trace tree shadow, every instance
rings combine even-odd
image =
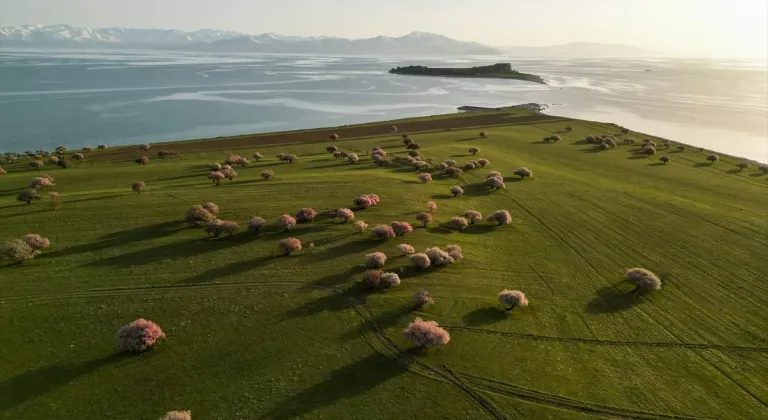
[[[341,273],[337,273],[321,277],[306,284],[298,290],[305,291],[320,288],[327,288],[341,285],[356,274],[364,273],[365,269],[361,267],[355,266],[348,269]]]
[[[367,331],[377,326],[382,329],[386,329],[391,327],[398,323],[404,316],[408,315],[410,316],[413,308],[411,307],[400,306],[396,308],[379,314],[361,323],[356,327],[342,334],[339,338],[340,340],[345,341],[351,340],[360,337]]]
[[[433,224],[425,229],[427,232],[435,234],[451,234],[457,231],[451,227],[447,222],[444,223],[435,225]]]
[[[401,180],[401,183],[410,184],[423,184],[423,182],[415,180]]]
[[[66,197],[62,197],[62,202],[68,204],[83,202],[98,201],[127,196],[129,194],[127,193],[123,194],[115,194],[98,196],[87,198],[71,200],[66,199]]]
[[[579,150],[583,153],[598,153],[606,151],[610,151],[608,150],[603,149],[600,147],[592,147],[590,148]]]
[[[466,314],[462,317],[462,321],[469,326],[476,326],[492,324],[508,319],[508,312],[496,307],[487,307],[485,308],[478,308]]]
[[[635,155],[625,158],[631,160],[647,159],[648,157],[644,155]]]
[[[121,246],[135,242],[156,239],[166,237],[178,232],[186,228],[180,221],[168,221],[151,225],[143,226],[123,231],[116,232],[102,236],[99,241],[79,245],[48,253],[44,253],[38,258],[54,258],[80,254],[96,251],[117,246]]]
[[[117,353],[84,362],[47,366],[30,370],[0,382],[0,413],[15,407],[27,401],[52,391],[69,383],[82,376],[119,361],[124,358],[131,357]]]
[[[471,153],[467,153],[465,154],[457,154],[449,155],[449,157],[456,158],[460,158],[472,156],[472,154]]]
[[[657,167],[658,166],[665,166],[665,163],[661,162],[657,162],[653,163],[649,163],[647,166]]]
[[[430,197],[433,199],[447,199],[454,198],[454,196],[453,195],[445,194],[435,194]]]
[[[750,176],[755,177],[761,177],[766,175],[766,173],[757,172],[755,173],[751,173]]]
[[[325,312],[336,312],[364,302],[366,298],[366,290],[362,282],[357,282],[352,285],[341,290],[311,301],[307,302],[300,306],[291,309],[282,314],[282,319],[288,319],[313,316]]]
[[[366,393],[393,378],[408,371],[406,367],[391,359],[377,352],[365,358],[331,372],[324,381],[316,384],[283,401],[269,413],[262,417],[262,419],[276,420],[291,419],[302,417],[317,409],[335,404],[339,401],[357,397]]]
[[[441,266],[433,266],[435,265],[425,268],[421,268],[414,266],[403,266],[395,270],[391,270],[398,274],[401,279],[405,279],[416,278],[441,270],[449,266],[445,265]]]
[[[491,232],[495,229],[496,225],[478,224],[470,225],[465,229],[464,229],[463,233],[470,234],[486,234]]]
[[[456,140],[459,141],[476,141],[485,140],[479,137],[472,137],[470,138],[465,138]]]
[[[694,165],[694,167],[699,168],[706,167],[710,167],[714,164],[706,162],[705,162],[699,162]]]
[[[329,248],[323,252],[318,254],[318,259],[327,260],[342,256],[367,250],[375,247],[383,243],[383,241],[368,237],[362,240],[355,240]]]
[[[586,312],[593,314],[621,312],[632,308],[642,303],[642,293],[630,292],[624,292],[612,286],[607,286],[597,290],[597,296],[588,302],[586,306]]]
[[[743,173],[743,170],[737,168],[735,169],[731,169],[727,171],[727,174],[734,174]]]
[[[207,175],[206,173],[202,172],[199,173],[191,174],[172,177],[155,179],[151,179],[148,181],[155,182],[170,181],[182,179],[195,178],[203,177]],[[206,172],[210,173],[210,169]]]
[[[198,284],[208,282],[214,282],[218,279],[247,272],[260,267],[270,262],[276,262],[282,255],[275,256],[271,255],[237,262],[223,267],[218,267],[181,280],[180,283],[193,284]]]

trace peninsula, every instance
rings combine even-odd
[[[399,67],[389,70],[389,74],[428,76],[453,77],[480,78],[492,78],[515,79],[545,84],[544,80],[539,76],[531,74],[519,72],[513,69],[510,63],[498,63],[493,65],[483,66],[476,66],[469,68],[432,68],[424,66],[415,66]]]

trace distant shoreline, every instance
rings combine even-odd
[[[511,64],[507,63],[498,63],[487,66],[476,66],[469,68],[432,68],[424,66],[417,66],[397,67],[389,70],[390,74],[418,76],[446,77],[469,78],[484,78],[507,79],[520,80],[542,84],[547,84],[540,76],[532,74],[519,72],[512,68]]]

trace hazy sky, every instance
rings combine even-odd
[[[64,0],[0,0],[0,26],[61,23],[92,27],[151,27],[190,30],[205,28],[228,29],[251,33],[273,32],[294,35],[333,35],[352,38],[382,35],[399,36],[415,30],[440,33],[462,40],[472,40],[495,46],[526,45],[548,45],[579,41],[627,43],[671,54],[709,56],[768,56],[768,0],[425,0]]]

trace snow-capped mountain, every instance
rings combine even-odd
[[[416,32],[400,37],[381,36],[362,39],[348,39],[326,36],[308,37],[288,36],[271,33],[251,35],[238,32],[207,29],[190,32],[175,30],[159,29],[105,28],[96,29],[82,28],[62,24],[45,26],[34,25],[0,28],[0,48],[18,47],[109,48],[153,48],[168,49],[172,48],[218,52],[319,53],[352,54],[498,54],[498,50],[478,43],[455,40],[442,35],[422,32]]]

